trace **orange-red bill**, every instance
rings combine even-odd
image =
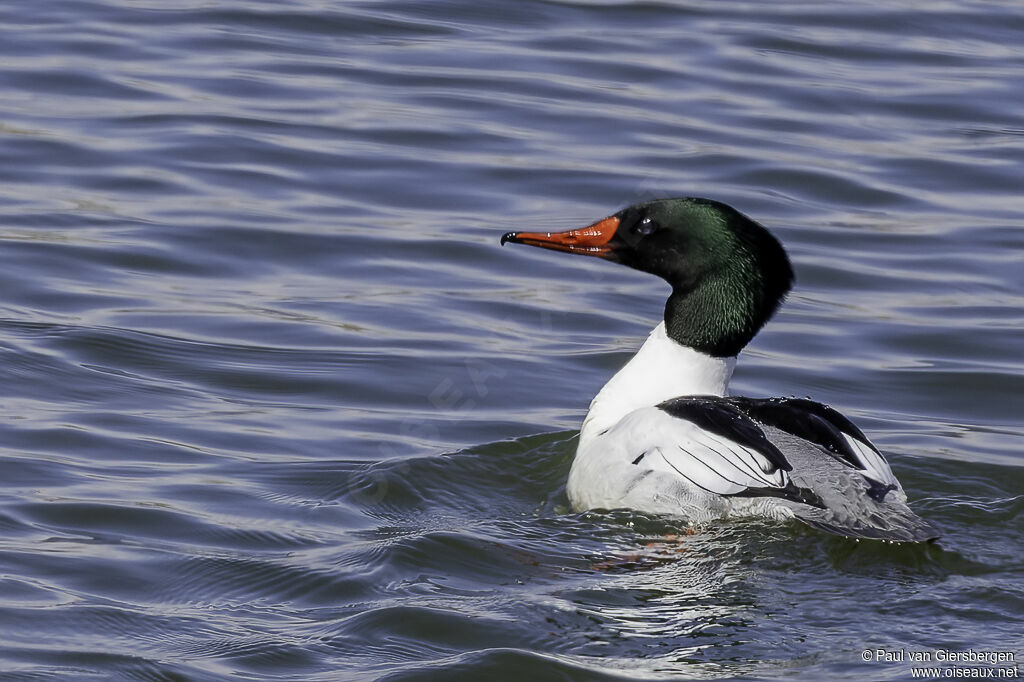
[[[618,217],[611,216],[586,227],[559,233],[527,232],[508,232],[500,238],[502,244],[508,241],[560,251],[597,256],[606,255],[612,251],[608,245],[616,233],[620,221]]]

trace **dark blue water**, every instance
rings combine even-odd
[[[1003,651],[1024,657],[1024,358],[1024,40],[1024,14],[1017,3],[473,2],[12,2],[0,6],[0,674],[3,680],[909,679],[911,662],[862,661],[862,651]],[[627,514],[571,514],[563,491],[579,424],[593,395],[660,319],[665,284],[607,263],[497,245],[502,231],[581,226],[636,201],[673,194],[706,196],[730,203],[772,228],[792,252],[799,284],[782,311],[741,357],[733,391],[754,395],[809,395],[849,413],[887,454],[917,510],[944,531],[939,546],[896,546],[834,538],[799,526],[746,522],[714,525],[671,543],[672,521]]]

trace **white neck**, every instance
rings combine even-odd
[[[581,442],[597,435],[614,425],[627,414],[638,408],[653,406],[672,398],[690,395],[724,395],[735,366],[736,357],[718,358],[705,354],[669,339],[663,321],[651,333],[647,340],[636,354],[602,389],[593,400],[581,429]]]

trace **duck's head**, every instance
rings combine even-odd
[[[631,206],[589,226],[560,233],[534,232],[509,232],[503,235],[500,243],[513,242],[565,252],[599,257],[662,277],[673,287],[665,311],[666,330],[673,340],[708,354],[721,357],[735,356],[748,343],[772,315],[792,285],[793,271],[783,247],[765,228],[726,204],[699,197],[656,200]]]

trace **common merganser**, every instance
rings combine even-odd
[[[882,454],[851,421],[830,407],[807,399],[730,397],[725,394],[739,353],[771,317],[792,286],[793,271],[784,248],[766,228],[726,204],[702,198],[674,198],[633,205],[584,228],[561,232],[507,232],[501,241],[602,258],[662,277],[672,286],[663,319],[636,354],[597,394],[582,425],[576,455],[568,478],[567,492],[574,510],[623,508],[676,517],[695,523],[736,516],[758,515],[776,519],[796,518],[816,528],[850,537],[914,542],[936,539],[938,531],[908,508],[906,494]]]

